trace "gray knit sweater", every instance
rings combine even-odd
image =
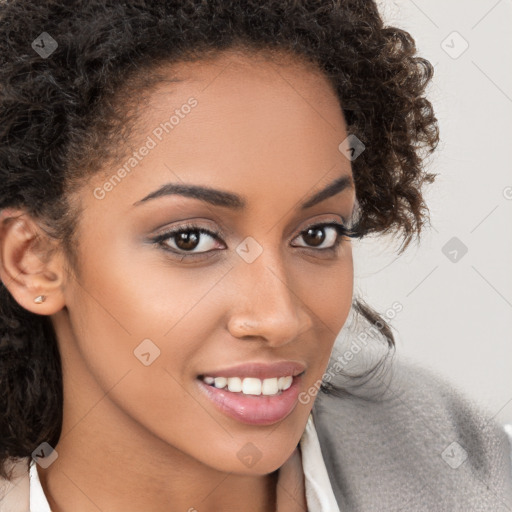
[[[412,362],[394,357],[387,360],[377,375],[356,387],[347,380],[339,379],[331,382],[347,389],[336,396],[319,393],[314,404],[314,417],[322,452],[336,498],[342,512],[423,512],[512,511],[512,473],[509,442],[503,427],[493,420],[491,414],[469,399],[444,378]]]

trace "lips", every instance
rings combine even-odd
[[[283,420],[293,411],[297,404],[302,380],[302,375],[305,371],[305,365],[299,362],[287,361],[282,361],[269,364],[258,362],[251,363],[208,371],[201,374],[196,379],[201,393],[222,413],[242,423],[256,425],[270,425]],[[277,391],[277,393],[269,392],[271,394],[251,392],[249,394],[236,390],[231,391],[227,388],[223,389],[211,384],[207,384],[211,379],[223,381],[248,380],[272,381],[281,379],[284,384],[284,378],[287,384]]]

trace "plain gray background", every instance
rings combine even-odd
[[[429,162],[428,169],[439,174],[436,182],[429,186],[426,199],[431,212],[432,228],[424,233],[420,244],[412,246],[398,259],[395,252],[397,245],[392,238],[354,242],[355,287],[381,314],[398,300],[404,307],[391,323],[396,330],[397,352],[439,372],[470,397],[486,408],[501,423],[512,423],[512,180],[510,149],[512,145],[512,0],[451,1],[441,0],[383,0],[379,4],[386,23],[408,30],[415,38],[419,53],[433,63],[436,75],[428,91],[440,124],[441,142],[436,153]]]

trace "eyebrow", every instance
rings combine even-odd
[[[225,207],[234,210],[243,210],[247,204],[244,198],[236,194],[231,192],[198,185],[178,183],[167,183],[134,203],[133,206],[164,196],[177,195],[197,199],[215,206]],[[349,175],[343,175],[332,182],[323,189],[315,193],[310,197],[299,204],[299,209],[304,210],[310,208],[323,201],[349,188],[353,187],[353,178]]]

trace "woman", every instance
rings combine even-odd
[[[512,495],[507,439],[503,430],[435,375],[392,359],[393,336],[385,320],[354,295],[351,239],[390,231],[403,236],[402,251],[420,231],[428,216],[421,189],[435,177],[422,169],[422,159],[438,142],[437,120],[423,92],[432,75],[432,65],[416,55],[412,36],[394,27],[384,27],[373,1],[110,1],[40,2],[19,0],[1,6],[1,267],[1,445],[4,506],[11,510],[54,511],[189,511],[506,510]]]

